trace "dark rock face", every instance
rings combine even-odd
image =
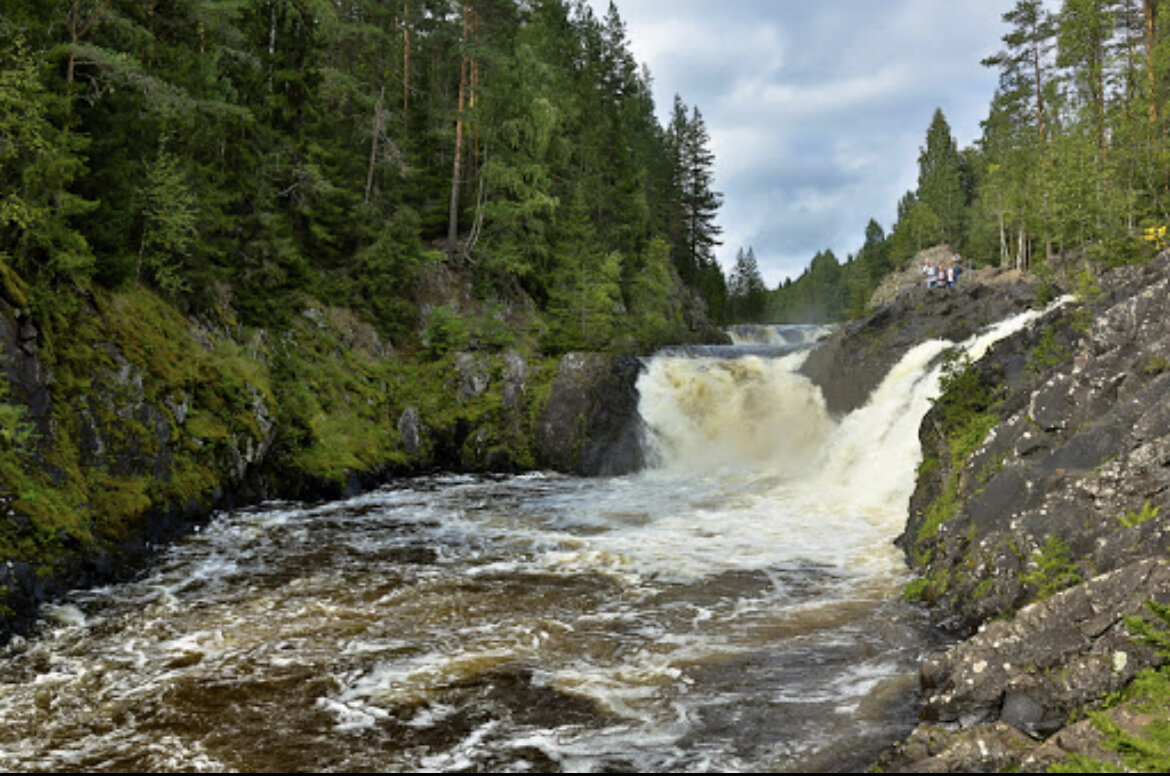
[[[1124,617],[1147,615],[1146,601],[1170,602],[1170,565],[1163,559],[1139,561],[1069,589],[1021,610],[1012,620],[996,620],[974,636],[944,654],[925,661],[920,672],[925,695],[921,717],[932,723],[965,727],[1002,721],[1033,737],[1047,736],[1060,729],[1077,709],[1120,688],[1154,660],[1149,650],[1136,644],[1124,625]]]
[[[964,340],[983,328],[1030,308],[1036,299],[1034,282],[1000,270],[980,270],[965,274],[960,283],[950,290],[929,290],[922,286],[910,287],[868,319],[845,326],[826,339],[809,356],[800,371],[820,387],[830,412],[840,415],[860,407],[899,359],[914,346],[930,339]]]
[[[1024,581],[1054,537],[1067,545],[1068,567],[1083,578],[1117,569],[1134,561],[1161,553],[1170,530],[1170,513],[1161,514],[1170,483],[1170,407],[1165,398],[1170,385],[1170,321],[1164,314],[1164,297],[1170,289],[1170,268],[1164,260],[1143,270],[1147,283],[1133,284],[1133,269],[1102,282],[1114,292],[1105,294],[1094,319],[1077,306],[1065,306],[1030,329],[997,345],[978,366],[981,381],[998,393],[999,404],[993,409],[1000,421],[957,474],[944,466],[921,478],[913,499],[906,532],[899,541],[913,558],[931,558],[920,566],[925,575],[949,580],[935,602],[941,624],[967,634],[990,617],[1011,612],[1035,593],[1036,584]],[[956,474],[959,509],[931,541],[915,540],[930,508]],[[932,411],[921,428],[924,454],[945,461],[949,453],[939,414]],[[1137,526],[1126,514],[1139,515],[1145,509],[1150,518]]]
[[[539,418],[535,433],[540,465],[557,470],[585,475],[617,475],[637,470],[643,466],[636,380],[644,365],[636,357],[572,352],[562,359],[547,402]]]
[[[938,406],[925,418],[920,433],[925,457],[939,463],[922,471],[900,543],[925,584],[922,596],[938,625],[970,638],[947,652],[922,664],[923,724],[885,764],[888,769],[913,771],[1042,770],[1073,752],[1117,761],[1090,724],[1065,725],[1084,709],[1093,707],[1160,659],[1135,641],[1125,626],[1126,615],[1149,616],[1146,601],[1170,602],[1170,567],[1166,560],[1170,529],[1170,321],[1164,310],[1170,287],[1170,254],[1145,266],[1123,268],[1099,278],[1101,294],[1050,313],[1036,325],[996,345],[975,368],[981,384],[995,394],[995,425],[979,447],[956,467],[951,464],[949,430]],[[1127,730],[1139,727],[1129,708],[1110,709],[1110,719]],[[923,528],[944,501],[952,510],[934,533]]]

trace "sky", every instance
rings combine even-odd
[[[997,83],[997,73],[979,62],[1003,48],[1002,36],[1009,31],[1001,16],[1015,5],[1014,0],[642,0],[615,0],[634,58],[650,70],[659,120],[666,125],[676,93],[688,107],[697,107],[708,130],[715,159],[715,187],[724,197],[717,221],[723,230],[716,256],[729,272],[738,249],[752,247],[768,287],[799,276],[817,251],[831,249],[842,263],[862,246],[866,224],[874,217],[887,232],[893,227],[899,198],[917,185],[917,159],[935,109],[941,108],[960,148],[976,142]],[[610,0],[589,0],[598,18],[604,18]]]

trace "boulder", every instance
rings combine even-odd
[[[539,466],[582,475],[619,475],[640,469],[644,462],[641,440],[641,423],[638,413],[637,379],[643,368],[643,362],[637,357],[591,353],[569,353],[562,358],[548,398],[539,416],[535,433]]]

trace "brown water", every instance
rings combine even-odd
[[[641,383],[642,411],[659,454],[658,468],[628,477],[589,480],[541,474],[504,478],[451,476],[408,480],[349,501],[318,505],[279,503],[224,515],[173,548],[138,582],[78,594],[47,611],[37,634],[11,643],[0,656],[0,768],[9,770],[570,771],[770,771],[855,770],[913,725],[917,659],[934,646],[917,613],[899,599],[907,573],[891,542],[900,530],[918,456],[915,430],[934,386],[926,365],[941,343],[906,358],[868,408],[838,422],[825,417],[817,391],[791,372],[795,360],[657,358]]]

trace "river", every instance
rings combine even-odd
[[[0,654],[0,768],[7,770],[166,771],[854,771],[915,724],[916,662],[938,644],[918,612],[899,597],[908,572],[892,541],[902,529],[920,455],[916,429],[938,385],[930,363],[948,344],[930,341],[907,355],[863,408],[842,419],[829,418],[818,390],[794,371],[805,352],[784,339],[766,344],[750,337],[730,350],[661,354],[651,360],[638,385],[652,467],[631,476],[587,479],[544,473],[515,476],[438,476],[399,481],[351,500],[322,504],[274,503],[223,514],[168,551],[137,581],[78,593],[45,611],[35,634],[13,640]],[[976,354],[1008,326],[966,344]]]

